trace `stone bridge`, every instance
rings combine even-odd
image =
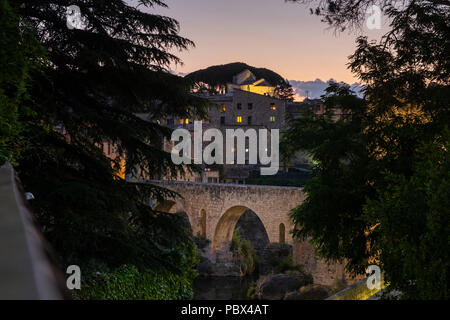
[[[175,181],[152,181],[152,183],[174,191],[182,196],[157,205],[156,210],[174,213],[187,213],[194,235],[199,234],[212,241],[212,249],[215,251],[223,245],[231,242],[234,229],[239,217],[248,209],[252,210],[259,218],[264,226],[271,243],[283,243],[294,244],[290,231],[294,227],[288,215],[290,210],[302,203],[304,196],[301,188],[291,187],[228,184],[208,183]]]
[[[301,204],[306,198],[301,188],[272,186],[226,184],[174,181],[151,181],[151,183],[173,190],[182,196],[156,205],[157,210],[173,213],[186,213],[193,231],[194,235],[201,234],[212,242],[211,258],[215,259],[216,253],[222,254],[231,241],[235,226],[242,214],[248,209],[254,212],[260,219],[271,243],[286,243],[292,245],[292,255],[294,263],[303,265],[305,271],[313,276],[314,283],[332,286],[337,283],[350,284],[360,278],[352,278],[345,272],[344,263],[330,263],[317,257],[315,250],[308,240],[302,241],[294,240],[290,232],[293,228],[293,224],[289,217],[290,210]]]

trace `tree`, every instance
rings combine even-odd
[[[307,181],[303,191],[308,195],[302,205],[294,209],[291,213],[291,217],[296,225],[300,227],[294,230],[294,236],[305,239],[311,236],[313,244],[317,247],[317,253],[330,261],[348,259],[347,269],[356,274],[363,273],[369,256],[365,249],[366,237],[364,232],[371,226],[361,218],[366,197],[373,197],[373,188],[365,182],[372,180],[373,171],[367,171],[369,155],[366,149],[366,141],[363,133],[367,120],[364,112],[367,108],[366,101],[357,97],[350,89],[348,85],[331,82],[323,97],[326,110],[325,114],[317,115],[311,110],[300,117],[288,120],[288,127],[283,134],[281,143],[282,151],[285,156],[294,155],[297,150],[307,150],[311,155],[314,164],[310,177]],[[341,108],[345,114],[353,114],[340,118],[337,122],[333,120],[335,107]]]
[[[19,18],[13,11],[7,0],[0,0],[0,46],[2,49],[0,52],[0,165],[5,161],[15,163],[20,151],[25,147],[23,139],[21,135],[21,126],[19,120],[19,108],[25,111],[28,97],[27,90],[29,83],[29,70],[38,68],[39,64],[37,58],[43,56],[43,51],[33,35],[32,29],[22,21]],[[19,22],[22,22],[22,28],[19,28]]]
[[[417,152],[412,174],[408,176],[401,174],[389,173],[385,176],[388,182],[387,187],[379,190],[380,196],[376,199],[368,202],[364,209],[367,220],[378,221],[379,225],[374,231],[376,240],[373,245],[372,252],[379,252],[379,260],[383,262],[384,269],[389,270],[386,281],[392,281],[400,291],[404,293],[404,298],[415,299],[439,299],[448,300],[450,291],[449,283],[450,259],[449,241],[450,229],[450,199],[449,195],[450,183],[450,130],[444,130],[442,135],[433,143],[428,143],[420,147]]]
[[[285,142],[299,141],[296,145],[285,148],[288,154],[300,148],[310,151],[317,164],[314,169],[313,176],[305,189],[308,197],[304,204],[292,212],[292,217],[300,228],[296,236],[310,237],[324,257],[333,260],[348,259],[347,269],[360,274],[374,259],[381,267],[392,289],[399,289],[406,298],[442,299],[449,296],[448,250],[448,221],[445,210],[437,209],[450,196],[445,181],[446,161],[437,161],[428,171],[423,165],[433,159],[446,159],[449,150],[444,148],[448,141],[447,127],[450,119],[450,11],[448,1],[405,1],[401,7],[387,1],[344,1],[323,1],[320,10],[315,12],[326,18],[329,23],[339,27],[351,26],[360,23],[366,6],[376,3],[381,4],[391,23],[391,30],[378,42],[369,42],[366,37],[358,37],[356,51],[350,58],[349,66],[365,85],[364,99],[355,110],[356,100],[341,90],[331,87],[325,98],[327,107],[337,104],[345,109],[350,109],[349,115],[335,123],[320,116],[291,120]],[[422,150],[428,150],[431,154],[425,158]],[[438,179],[436,172],[443,173]],[[426,188],[426,192],[417,192]],[[436,221],[443,224],[438,227]]]
[[[136,265],[140,270],[148,268],[162,268],[183,274],[191,270],[193,261],[189,231],[177,216],[155,211],[148,205],[150,198],[160,200],[174,193],[151,184],[134,183],[116,175],[124,156],[127,160],[126,175],[136,175],[140,172],[146,175],[173,174],[182,170],[172,164],[170,155],[159,148],[161,138],[170,136],[170,130],[159,125],[157,120],[164,117],[179,117],[204,116],[207,105],[205,101],[189,94],[189,85],[185,80],[167,72],[168,64],[181,61],[168,51],[172,49],[184,50],[193,45],[191,41],[178,35],[179,26],[175,19],[145,12],[139,8],[151,9],[155,6],[166,6],[161,0],[140,0],[137,8],[120,0],[104,2],[80,0],[76,1],[25,0],[12,2],[17,13],[34,27],[37,37],[46,51],[49,62],[42,73],[33,73],[31,90],[33,115],[22,114],[23,121],[29,121],[25,134],[31,147],[21,154],[17,170],[26,189],[36,196],[33,207],[45,235],[50,241],[64,264],[78,264],[83,268],[94,261],[111,268],[126,264]],[[78,28],[68,29],[66,19],[69,4],[80,7],[82,22]],[[117,147],[118,158],[109,159],[99,147],[105,140]],[[149,114],[147,121],[137,116],[143,113]]]
[[[380,8],[387,16],[391,17],[398,14],[410,17],[413,15],[412,6],[437,6],[444,9],[450,7],[450,0],[405,0],[401,1],[383,0],[286,0],[286,2],[294,2],[306,4],[316,3],[315,7],[310,8],[311,13],[321,17],[323,22],[335,27],[340,30],[360,28],[362,23],[366,19],[368,10],[373,6]]]
[[[276,86],[274,93],[274,96],[279,99],[289,101],[293,101],[294,99],[295,94],[294,90],[288,80],[287,79],[282,81]]]
[[[198,70],[186,75],[186,79],[190,81],[194,90],[201,92],[217,94],[226,92],[226,85],[232,81],[233,77],[246,69],[250,70],[258,79],[263,78],[273,85],[283,82],[283,78],[278,74],[271,70],[264,68],[258,68],[242,63],[230,63],[229,64],[212,66],[205,69]]]

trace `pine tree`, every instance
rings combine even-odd
[[[172,164],[170,155],[159,148],[161,138],[170,136],[170,130],[159,125],[157,120],[166,117],[179,117],[204,116],[207,102],[189,94],[189,84],[166,71],[171,63],[181,63],[170,51],[184,50],[193,45],[191,41],[178,35],[179,24],[173,19],[148,12],[156,6],[166,6],[161,0],[140,0],[137,7],[120,0],[103,1],[91,0],[56,1],[46,0],[24,0],[11,3],[20,16],[34,26],[37,38],[45,49],[49,62],[43,66],[44,73],[34,73],[32,77],[33,85],[30,91],[33,101],[33,116],[22,114],[22,121],[27,123],[25,134],[31,146],[21,157],[17,169],[26,189],[35,195],[34,210],[44,232],[65,264],[77,264],[83,266],[93,261],[112,267],[132,263],[140,268],[161,267],[186,271],[192,267],[191,247],[188,230],[177,216],[153,211],[149,205],[149,198],[160,200],[173,193],[150,184],[139,184],[130,182],[117,175],[122,159],[126,157],[126,175],[142,172],[147,175],[173,174],[181,170]],[[67,22],[68,6],[79,6],[82,19],[77,28],[68,28]],[[112,143],[121,157],[109,159],[99,147],[105,141]],[[148,114],[148,120],[143,120],[137,114]]]

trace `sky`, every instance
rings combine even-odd
[[[358,35],[363,34],[375,39],[386,31],[385,26],[380,30],[370,30],[365,27],[360,31],[337,33],[318,17],[310,14],[308,6],[296,3],[287,3],[283,0],[166,0],[169,9],[162,8],[152,9],[148,11],[175,18],[180,24],[180,34],[195,42],[195,47],[183,52],[176,53],[183,61],[184,65],[170,67],[177,73],[184,74],[213,65],[235,62],[243,62],[256,67],[263,67],[273,70],[285,78],[310,85],[317,83],[322,85],[331,78],[352,84],[359,80],[347,69],[348,57],[355,50],[355,40]]]

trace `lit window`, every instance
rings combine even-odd
[[[275,117],[273,116],[270,117],[270,122],[275,122]]]
[[[185,123],[188,124],[189,124],[189,119],[185,119]]]
[[[181,119],[179,120],[180,124],[184,124],[184,119]]]
[[[237,123],[242,123],[242,116],[237,116]]]
[[[226,111],[226,106],[224,105],[222,105],[221,111],[224,112]]]
[[[275,104],[273,103],[270,104],[270,109],[272,110],[276,110],[277,109]]]

